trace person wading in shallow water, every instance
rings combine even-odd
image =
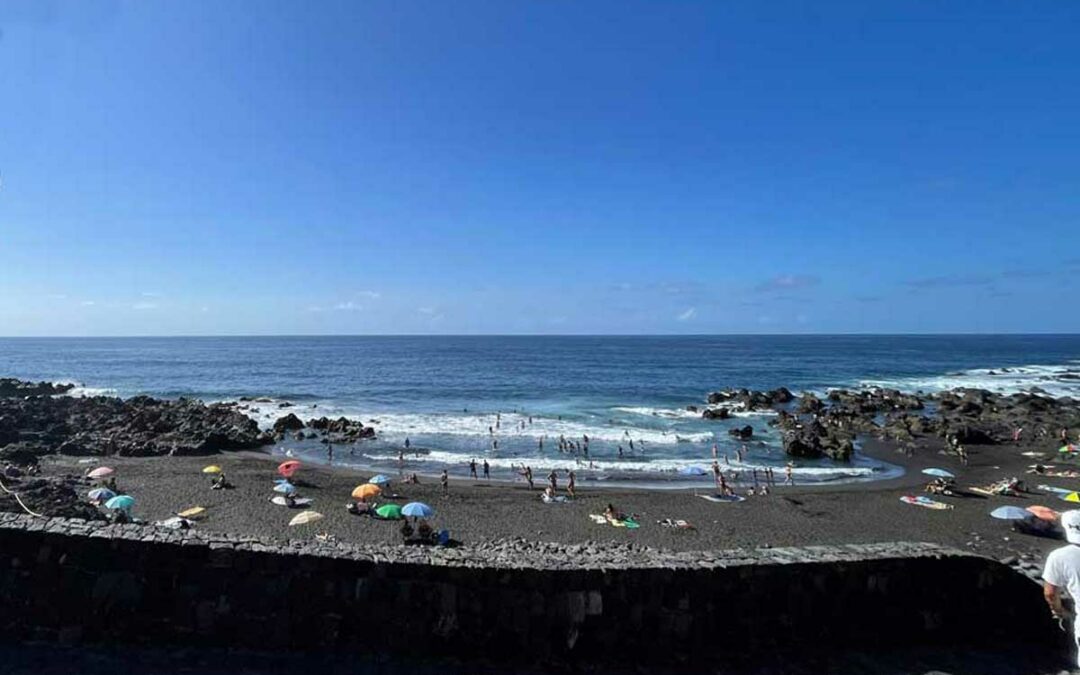
[[[469,464],[470,472],[471,477],[475,480],[478,479],[477,470],[477,464],[475,459],[471,459]]]
[[[485,459],[482,464],[484,479],[490,479],[490,466],[487,460]]]

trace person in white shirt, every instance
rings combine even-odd
[[[1064,588],[1075,602],[1080,599],[1080,509],[1063,512],[1060,519],[1068,544],[1051,552],[1046,559],[1043,575],[1044,585],[1044,597],[1054,616],[1061,622],[1072,618],[1062,601],[1061,589]],[[1074,638],[1080,650],[1080,622],[1074,622]],[[1080,653],[1078,653],[1078,665],[1080,665]]]

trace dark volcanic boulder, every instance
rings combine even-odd
[[[16,439],[31,442],[49,452],[61,452],[79,455],[117,454],[135,456],[174,454],[205,454],[221,450],[255,448],[265,444],[267,439],[254,420],[227,405],[219,404],[207,405],[199,401],[188,399],[169,401],[140,396],[125,401],[115,397],[37,397],[0,397],[0,435],[9,443]]]
[[[298,418],[294,413],[289,414],[276,420],[273,425],[273,431],[278,434],[283,434],[286,432],[299,430],[304,428],[304,422]]]
[[[753,436],[753,427],[749,425],[742,426],[744,427],[729,429],[728,434],[740,440],[750,440]]]
[[[0,378],[0,397],[52,396],[65,393],[73,389],[75,385],[71,384],[61,384],[45,382],[33,382],[23,381],[13,378]]]
[[[351,442],[362,439],[375,437],[375,430],[371,427],[366,427],[358,420],[353,420],[343,417],[332,419],[325,417],[310,420],[307,426],[328,434],[333,434],[336,438],[330,439],[339,442]]]
[[[982,445],[992,445],[998,442],[987,432],[981,429],[968,425],[962,425],[951,432],[961,444]]]
[[[824,403],[814,395],[806,391],[799,400],[797,410],[800,414],[808,414],[820,412],[825,408]]]
[[[716,407],[712,408],[708,408],[702,411],[702,418],[710,420],[722,420],[727,419],[731,416],[729,409],[722,407]]]
[[[50,517],[63,517],[90,520],[105,520],[105,516],[96,508],[85,501],[81,494],[83,486],[77,479],[66,477],[29,477],[13,480],[9,479],[5,481],[10,490],[17,493],[23,504],[32,511],[38,514]],[[13,496],[6,492],[0,492],[0,511],[24,514],[25,510]]]

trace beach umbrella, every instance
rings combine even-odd
[[[102,466],[91,471],[86,475],[91,478],[97,479],[109,477],[115,473],[115,470],[109,467]]]
[[[1073,492],[1059,496],[1062,500],[1074,503],[1080,503],[1080,493],[1076,492]]]
[[[431,517],[434,513],[434,509],[426,504],[418,502],[411,502],[402,507],[401,511],[402,515],[409,517],[422,518],[426,518]]]
[[[279,474],[287,478],[291,478],[294,473],[301,467],[301,463],[296,460],[289,460],[280,464],[277,469]]]
[[[382,485],[387,484],[391,482],[391,478],[383,474],[379,474],[371,478],[368,482],[375,485]]]
[[[289,526],[293,526],[307,524],[321,519],[325,516],[319,512],[308,510],[297,515],[289,522]]]
[[[702,476],[707,474],[706,470],[699,466],[687,466],[679,469],[679,473],[683,475],[698,476]]]
[[[297,488],[292,484],[287,482],[283,482],[276,485],[273,489],[274,492],[285,494],[291,494],[296,492]]]
[[[1078,451],[1074,444],[1067,444],[1058,449],[1058,452],[1062,454],[1074,453]]]
[[[114,510],[118,510],[129,511],[135,502],[133,497],[126,495],[119,495],[108,500],[105,505],[106,508]]]
[[[206,509],[200,506],[196,506],[179,512],[178,511],[177,516],[188,519],[191,519],[199,517],[205,513]]]
[[[106,501],[116,496],[116,493],[106,488],[97,488],[89,491],[88,495],[89,499],[95,501]]]
[[[217,474],[222,473],[221,467],[217,465],[211,465],[202,469],[202,473],[207,474]]]
[[[402,507],[396,504],[384,504],[375,510],[378,515],[383,518],[394,520],[402,518]]]
[[[950,479],[955,478],[954,474],[946,470],[938,468],[929,468],[922,470],[923,474],[935,477],[946,478]]]
[[[1032,513],[1022,508],[1014,506],[1003,506],[994,510],[990,513],[991,517],[1004,520],[1021,520],[1034,517]]]
[[[357,486],[352,492],[352,498],[360,500],[365,500],[380,495],[382,491],[378,486],[369,483]]]
[[[1045,506],[1034,505],[1027,507],[1026,510],[1041,520],[1056,521],[1060,516],[1060,512]]]

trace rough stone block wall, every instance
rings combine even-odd
[[[687,553],[637,552],[595,553],[584,562],[567,558],[566,548],[524,544],[516,557],[502,548],[438,550],[398,547],[382,548],[310,543],[274,545],[245,538],[0,514],[0,632],[8,639],[43,639],[66,643],[112,643],[240,646],[261,649],[334,649],[518,658],[523,652],[537,658],[649,661],[687,654],[699,659],[726,652],[822,650],[858,643],[893,648],[940,643],[982,646],[1003,640],[1047,644],[1057,634],[1042,604],[1038,585],[995,561],[924,543]]]

